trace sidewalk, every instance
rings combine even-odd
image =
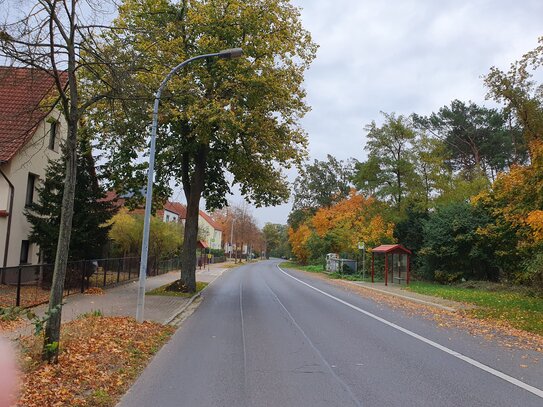
[[[455,312],[461,309],[466,309],[471,307],[469,305],[433,296],[429,296],[405,290],[406,285],[390,284],[386,287],[384,283],[379,282],[375,283],[357,281],[341,280],[347,283],[351,284],[370,290],[422,304],[439,308],[451,312]]]
[[[106,316],[135,316],[138,288],[138,280],[105,290],[103,295],[88,294],[78,294],[66,297],[62,312],[62,322],[65,323],[77,318],[81,314],[99,311]],[[167,296],[153,296],[145,296],[145,307],[144,316],[146,320],[162,323],[171,320],[184,309],[189,302],[190,298]],[[166,274],[148,278],[146,282],[146,292],[180,279],[180,271],[173,271]],[[227,269],[223,263],[210,265],[209,270],[196,271],[196,277],[197,281],[211,282]],[[10,339],[32,334],[33,327],[28,320],[25,324],[12,331],[0,332],[0,335]],[[32,309],[39,316],[44,316],[48,306],[44,304]]]

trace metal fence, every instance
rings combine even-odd
[[[76,293],[82,293],[91,288],[107,288],[125,282],[135,280],[139,277],[140,257],[132,257],[128,258],[115,258],[88,260],[68,262],[64,290],[65,297]],[[48,302],[53,272],[53,264],[40,264],[38,265],[23,265],[14,267],[0,268],[0,307],[9,307],[13,306],[30,307]],[[180,262],[179,258],[158,261],[150,260],[147,273],[148,277],[163,274],[170,271],[180,269]]]

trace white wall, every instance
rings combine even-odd
[[[200,214],[199,217],[199,229],[205,237],[206,242],[210,248],[215,249],[220,249],[221,247],[222,232],[214,229],[214,227],[207,222]]]
[[[173,212],[167,211],[169,210],[164,210],[163,219],[164,222],[178,222],[179,220],[179,215]]]
[[[31,228],[23,213],[25,206],[28,174],[33,173],[43,180],[45,176],[45,169],[49,159],[59,159],[61,155],[57,140],[55,151],[48,149],[50,124],[48,118],[60,120],[57,126],[57,134],[59,139],[66,140],[67,125],[58,112],[54,111],[51,115],[42,122],[33,136],[19,152],[7,163],[0,165],[0,169],[8,178],[15,188],[11,226],[11,230],[7,266],[14,266],[19,265],[21,246],[21,242],[27,239]],[[0,267],[3,266],[8,218],[0,216]],[[0,210],[9,210],[9,186],[0,174]],[[36,264],[39,260],[38,254],[40,249],[35,245],[31,245],[29,252],[29,263]],[[33,199],[37,200],[37,192],[35,191]]]

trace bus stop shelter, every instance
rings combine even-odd
[[[374,267],[375,259],[375,254],[380,254],[384,255],[384,275],[385,285],[388,285],[389,265],[389,258],[392,254],[392,283],[396,278],[400,284],[402,280],[405,280],[407,285],[409,284],[410,276],[410,263],[411,251],[399,244],[393,245],[381,245],[372,249],[372,266],[371,271],[372,283],[374,282],[375,266]],[[405,279],[402,275],[402,257],[405,261]],[[394,260],[394,255],[398,255],[397,267],[395,267]],[[394,274],[395,268],[397,271],[397,278]]]

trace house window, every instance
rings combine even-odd
[[[50,124],[49,141],[49,147],[47,147],[51,150],[55,150],[56,149],[57,141],[57,136],[58,122],[53,120]]]
[[[28,206],[32,204],[34,200],[34,193],[36,181],[38,177],[37,175],[30,173],[28,175],[27,186],[25,204],[25,206]]]
[[[166,215],[166,222],[169,222],[170,220],[170,216],[168,215]]]
[[[20,259],[20,264],[28,264],[29,262],[29,252],[30,244],[28,240],[22,240],[21,246]]]

